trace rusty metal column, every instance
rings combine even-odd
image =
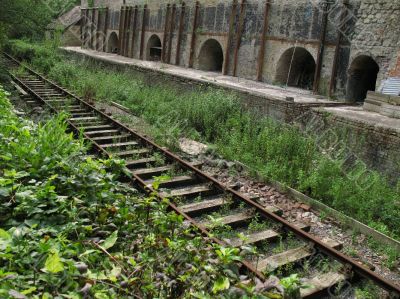
[[[236,18],[237,10],[237,0],[233,0],[229,24],[229,28],[226,45],[225,48],[225,57],[223,69],[223,75],[227,75],[228,74],[230,59],[230,49],[232,41],[232,36],[234,28],[234,23]]]
[[[84,36],[83,44],[84,48],[88,48],[88,38],[89,34],[88,30],[89,26],[89,13],[88,9],[85,9],[84,18],[84,33],[83,38]]]
[[[165,62],[166,58],[165,60],[167,49],[167,44],[168,26],[168,22],[170,18],[170,4],[167,4],[166,11],[164,26],[164,29],[162,46],[161,61],[164,62]]]
[[[257,81],[262,81],[263,70],[265,54],[265,50],[266,36],[268,32],[269,18],[268,19],[269,15],[270,4],[269,0],[267,0],[265,4],[264,16],[264,20],[263,29],[261,37],[261,41],[258,58],[257,79]]]
[[[342,33],[345,28],[344,29],[344,24],[343,24],[347,16],[347,10],[348,0],[343,0],[340,18],[340,23],[337,32],[337,36],[335,48],[335,52],[333,62],[331,77],[329,89],[329,96],[332,97],[335,90],[336,83],[337,69],[338,60],[339,60],[340,47],[343,35]]]
[[[129,57],[133,58],[134,56],[134,50],[136,34],[137,20],[138,12],[138,8],[137,4],[134,8],[133,19],[132,33],[130,39],[132,40],[131,47],[129,55]]]
[[[107,47],[106,42],[107,44],[107,35],[109,19],[109,7],[105,8],[105,14],[103,30],[103,52],[106,52]]]
[[[127,39],[128,29],[129,18],[130,8],[129,6],[126,7],[125,16],[124,24],[123,37],[123,48],[122,55],[125,56],[126,56],[127,45],[128,41]]]
[[[177,39],[176,53],[175,64],[178,65],[180,64],[180,56],[181,42],[183,31],[184,25],[185,7],[185,2],[182,2],[181,10],[180,14],[179,27]]]
[[[141,36],[140,53],[140,59],[144,60],[143,56],[144,48],[145,30],[146,18],[147,8],[147,4],[145,4],[143,8],[142,25],[141,32]]]
[[[237,72],[238,54],[241,42],[243,29],[244,23],[244,18],[246,1],[244,0],[242,0],[241,5],[240,14],[239,27],[237,32],[235,49],[234,56],[234,63],[233,76],[237,76]]]
[[[99,40],[98,42],[99,35],[99,23],[100,13],[99,8],[96,8],[95,13],[95,41],[94,48],[97,52],[98,49]]]
[[[125,20],[125,10],[126,10],[125,6],[122,6],[120,11],[119,26],[119,45],[118,54],[120,54],[122,53],[123,33],[123,28]]]
[[[103,24],[104,12],[103,8],[99,8],[98,10],[97,17],[97,23],[96,46],[97,44],[96,49],[98,51],[102,51],[103,45],[103,37],[102,39],[103,33]]]
[[[80,29],[80,34],[81,44],[81,48],[83,48],[84,38],[84,22],[83,24],[84,20],[84,10],[82,7],[81,12]]]
[[[124,56],[125,52],[126,36],[126,27],[128,15],[129,6],[125,6],[124,9],[124,16],[122,26],[121,44],[121,48],[120,53],[121,56]]]
[[[97,42],[97,23],[96,25],[97,11],[98,11],[97,8],[93,8],[93,18],[92,16],[93,22],[93,32],[92,39],[93,37],[93,42],[92,46],[93,50],[96,50]]]
[[[91,28],[90,47],[92,49],[94,49],[94,43],[95,33],[94,35],[95,27],[95,21],[94,23],[95,17],[95,8],[92,8],[91,11],[92,12],[91,17]]]
[[[129,49],[130,42],[130,38],[132,19],[132,12],[133,8],[131,5],[129,8],[128,6],[127,19],[127,23],[125,37],[126,41],[125,42],[124,56],[129,56],[130,48]]]
[[[173,33],[175,29],[174,24],[175,24],[176,8],[176,4],[173,4],[172,7],[172,11],[170,15],[170,23],[168,41],[168,53],[166,61],[168,63],[170,63],[171,59],[172,49],[172,45]]]
[[[328,12],[329,2],[324,2],[323,7],[323,18],[321,26],[321,32],[319,46],[317,59],[316,68],[313,86],[313,92],[318,94],[319,86],[323,57],[325,46],[326,33],[327,25]]]
[[[198,17],[200,5],[199,1],[196,1],[194,13],[194,15],[192,27],[192,35],[191,39],[190,48],[189,58],[188,67],[191,68],[193,67],[194,59],[194,50],[196,38],[196,32],[198,24]]]

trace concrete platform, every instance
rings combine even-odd
[[[100,52],[88,49],[83,49],[79,47],[63,47],[64,51],[82,54],[91,57],[95,59],[118,64],[130,65],[152,71],[156,71],[165,74],[182,77],[187,80],[195,80],[202,83],[206,83],[221,87],[248,93],[257,96],[286,102],[286,97],[293,97],[295,102],[301,104],[311,104],[315,106],[319,104],[323,106],[327,105],[342,105],[345,103],[332,101],[325,97],[317,95],[313,95],[310,91],[289,87],[285,88],[264,83],[230,76],[226,76],[213,72],[209,72],[162,63],[160,62],[146,61],[125,57],[115,54]]]
[[[366,111],[361,107],[326,107],[322,108],[318,108],[318,110],[328,112],[332,114],[337,117],[348,120],[350,122],[354,122],[363,123],[366,127],[370,127],[376,131],[387,131],[388,134],[400,136],[400,119],[391,118],[380,114],[375,112]]]
[[[201,71],[157,62],[139,60],[108,53],[94,51],[77,47],[67,47],[62,48],[72,59],[87,60],[103,67],[114,67],[118,70],[139,74],[145,84],[151,85],[155,82],[161,82],[175,86],[184,90],[188,90],[198,87],[210,86],[214,88],[227,90],[236,94],[244,106],[260,115],[269,117],[276,120],[287,123],[309,121],[308,117],[315,117],[322,125],[322,133],[329,134],[333,139],[337,137],[346,147],[350,151],[367,164],[370,169],[376,170],[390,178],[395,184],[400,176],[400,119],[391,118],[372,111],[366,111],[360,106],[351,105],[341,102],[332,101],[327,98],[313,94],[309,91],[293,88],[284,88],[260,82],[229,76],[224,76],[218,73]],[[287,101],[286,97],[293,97],[295,101]]]

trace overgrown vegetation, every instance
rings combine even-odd
[[[63,115],[38,124],[19,118],[14,114],[5,92],[0,88],[0,298],[171,298],[216,298],[283,298],[270,284],[266,292],[262,284],[257,286],[251,280],[246,284],[240,284],[237,261],[241,259],[238,249],[208,245],[189,227],[183,224],[183,218],[166,209],[167,203],[158,201],[155,197],[141,198],[134,189],[117,181],[122,172],[122,162],[115,160],[94,160],[85,157],[86,147],[81,139],[75,140],[71,134],[67,134]],[[281,287],[291,292],[301,286],[290,284],[283,278]]]
[[[391,187],[385,178],[374,172],[363,178],[370,183],[367,189],[356,184],[350,177],[343,174],[341,167],[342,161],[329,159],[318,151],[315,140],[304,136],[294,127],[286,126],[264,118],[256,118],[241,109],[237,99],[233,95],[213,89],[190,92],[183,92],[161,84],[146,85],[141,78],[129,74],[91,65],[85,62],[76,62],[66,59],[49,47],[28,44],[18,41],[11,44],[11,51],[22,59],[27,59],[36,68],[42,71],[61,84],[73,90],[80,95],[106,101],[116,101],[128,107],[155,127],[154,136],[159,140],[171,144],[183,135],[214,144],[219,153],[230,159],[241,161],[268,178],[280,181],[309,194],[327,204],[396,238],[400,237],[400,226],[399,191]]]
[[[69,10],[75,5],[79,5],[80,1],[78,0],[44,0],[40,1],[22,0],[2,0],[0,3],[0,50],[8,38],[20,38],[41,39],[44,35],[46,26],[56,17]]]

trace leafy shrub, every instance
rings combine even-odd
[[[81,140],[76,140],[65,132],[66,126],[62,116],[51,119],[48,123],[36,125],[15,115],[4,91],[0,88],[0,278],[0,298],[7,298],[96,298],[131,298],[133,294],[143,298],[211,298],[216,296],[228,298],[271,298],[254,291],[254,282],[247,285],[239,285],[239,270],[236,261],[240,260],[239,250],[204,243],[203,239],[183,223],[183,218],[167,210],[166,202],[161,202],[153,195],[147,198],[140,197],[135,190],[116,180],[121,173],[123,164],[116,160],[94,160],[85,157],[85,148]],[[275,298],[281,298],[280,293],[270,294]]]

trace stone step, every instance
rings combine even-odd
[[[285,265],[298,262],[312,255],[313,251],[308,247],[301,247],[289,250],[283,252],[269,257],[259,261],[257,266],[259,271],[264,271],[271,272]]]
[[[200,194],[205,192],[209,192],[213,190],[213,188],[207,184],[200,184],[202,185],[191,186],[180,188],[173,189],[163,192],[161,192],[161,196],[166,197],[177,197],[192,196]]]
[[[343,282],[347,279],[345,275],[340,273],[334,272],[329,272],[325,273],[320,273],[313,277],[305,280],[304,283],[310,287],[300,290],[300,294],[301,298],[314,298],[320,293],[326,290],[334,287],[334,286]]]
[[[91,112],[90,112],[83,108],[79,107],[73,108],[67,107],[63,107],[63,109],[69,113],[73,114],[84,113],[93,113]]]
[[[74,112],[68,111],[68,113],[72,115],[75,119],[75,117],[79,117],[94,116],[94,113],[92,112]]]
[[[76,118],[74,117],[69,119],[69,121],[76,122],[84,121],[97,120],[101,120],[98,117],[94,116],[90,117],[76,117]]]
[[[90,131],[85,131],[85,134],[92,136],[95,135],[107,134],[120,133],[120,131],[116,129],[108,129],[110,130],[106,130]]]
[[[258,263],[259,270],[262,271],[266,270],[271,272],[282,266],[292,263],[300,262],[302,260],[309,257],[313,254],[313,250],[312,250],[307,246],[304,246],[293,249],[274,255],[263,260]],[[327,245],[337,250],[341,248],[342,244],[328,238],[324,238],[322,241]]]
[[[241,223],[247,222],[254,218],[254,215],[251,210],[246,210],[246,211],[239,213],[223,217],[217,219],[218,224],[225,225],[237,225]],[[200,221],[200,224],[206,227],[209,227],[213,225],[212,221],[207,220],[203,220],[205,221]]]
[[[152,157],[148,158],[146,158],[135,160],[127,160],[125,165],[127,166],[125,167],[132,168],[139,167],[145,165],[149,163],[153,163],[156,162],[156,159]]]
[[[197,202],[184,205],[178,207],[181,211],[190,215],[193,214],[206,211],[215,210],[221,207],[226,203],[228,199],[224,196],[219,196],[212,199],[206,200],[200,201],[202,202]]]
[[[102,125],[86,126],[82,126],[80,127],[86,131],[94,130],[100,130],[112,128],[114,127],[112,125],[104,124]]]
[[[271,241],[275,239],[280,235],[276,232],[272,230],[264,230],[264,231],[247,234],[244,234],[246,238],[243,240],[239,238],[231,239],[226,242],[232,246],[237,247],[245,245],[250,245],[258,243],[264,241]]]
[[[47,99],[46,102],[53,103],[61,103],[68,102],[72,102],[73,100],[65,98],[58,98],[56,99]]]
[[[127,141],[129,142],[114,143],[108,144],[104,144],[100,146],[105,149],[108,148],[124,147],[127,146],[136,146],[139,144],[135,141]]]
[[[112,155],[117,156],[120,158],[126,157],[134,155],[141,155],[150,153],[150,150],[145,148],[142,149],[132,150],[116,152],[113,152]]]
[[[130,137],[132,135],[128,134],[124,134],[120,135],[113,135],[105,136],[91,137],[91,139],[97,142],[99,141],[112,140],[118,140]]]
[[[159,182],[159,188],[171,188],[175,186],[179,186],[184,184],[193,183],[196,177],[188,175],[184,175],[182,176],[176,176]],[[145,181],[147,184],[152,185],[155,181],[154,179],[150,179]]]
[[[161,175],[163,173],[174,169],[174,166],[172,165],[165,165],[167,166],[155,167],[151,168],[147,168],[132,170],[131,172],[136,175],[143,177],[152,177]]]
[[[133,171],[132,172],[132,173],[142,177],[143,178],[152,178],[152,177],[161,175],[163,173],[170,171],[174,169],[174,165],[166,165],[166,166],[150,168],[137,169]],[[194,167],[201,167],[203,163],[199,162],[191,162],[190,164]]]

